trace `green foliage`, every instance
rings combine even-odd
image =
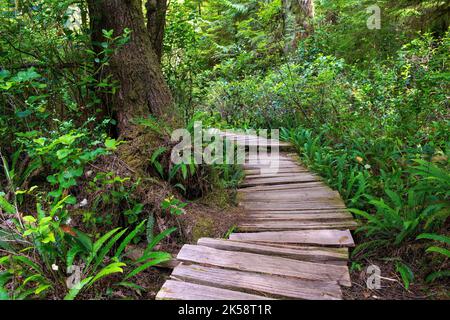
[[[414,275],[410,267],[405,264],[401,262],[397,262],[396,265],[396,271],[400,274],[404,285],[406,290],[408,290],[412,281],[414,280]]]
[[[48,176],[47,181],[56,189],[48,194],[56,200],[60,199],[64,191],[76,185],[78,179],[83,175],[85,165],[100,156],[105,154],[109,151],[99,146],[107,141],[111,144],[111,140],[106,138],[104,142],[93,138],[89,130],[85,127],[75,129],[73,122],[64,122],[60,124],[58,131],[49,132],[48,136],[44,136],[37,131],[29,131],[25,133],[17,133],[18,141],[32,158],[38,158],[42,164],[49,166],[54,173]]]
[[[88,192],[95,195],[91,203],[83,213],[83,222],[90,225],[94,226],[98,224],[113,224],[113,217],[122,214],[126,217],[128,224],[134,224],[138,220],[139,216],[143,209],[143,205],[134,199],[133,195],[140,183],[140,180],[133,182],[127,177],[123,178],[118,176],[113,172],[98,172],[95,176],[93,180],[88,182]],[[97,212],[104,212],[107,211],[107,215],[101,215],[95,213]]]
[[[8,297],[12,299],[24,299],[31,295],[40,296],[45,295],[65,285],[64,269],[72,273],[73,267],[82,266],[80,273],[81,279],[68,289],[65,299],[72,300],[83,290],[88,290],[93,284],[102,279],[117,273],[123,273],[126,266],[132,268],[124,277],[125,281],[152,266],[172,258],[169,254],[162,252],[151,252],[154,246],[173,230],[159,235],[149,244],[145,253],[135,261],[125,260],[123,254],[126,247],[143,232],[146,221],[142,221],[136,228],[127,234],[128,229],[116,228],[104,234],[94,242],[90,236],[64,223],[67,219],[62,215],[67,197],[50,208],[49,212],[44,212],[39,204],[37,208],[37,216],[26,216],[16,223],[15,228],[7,230],[2,229],[2,239],[9,239],[7,254],[0,257],[0,266],[4,266],[6,270],[2,275],[2,288],[8,287]],[[37,251],[37,255],[28,252],[31,244]],[[107,260],[107,255],[112,258]]]
[[[434,33],[415,34],[400,31],[393,17],[415,30],[420,19],[425,29],[436,31],[436,24],[423,18],[439,11],[439,3],[379,2],[383,14],[381,30],[369,30],[366,25],[368,14],[365,9],[374,3],[363,1],[316,1],[316,28],[310,37],[299,41],[296,50],[286,55],[281,50],[271,49],[283,47],[285,39],[277,33],[276,21],[271,26],[272,33],[265,29],[265,21],[275,20],[280,9],[272,0],[258,6],[251,1],[234,1],[247,6],[246,11],[238,12],[219,1],[204,6],[203,17],[213,21],[209,29],[200,28],[197,32],[220,46],[211,49],[215,54],[209,84],[205,100],[199,102],[199,109],[214,113],[219,112],[228,125],[239,128],[273,128],[284,127],[282,138],[293,143],[304,162],[323,177],[329,185],[338,190],[352,212],[364,222],[358,231],[366,240],[353,253],[354,258],[380,253],[376,250],[409,245],[421,233],[446,233],[446,225],[450,211],[448,202],[449,140],[447,112],[449,34],[446,26]],[[209,8],[220,9],[225,18],[219,20]],[[436,254],[446,252],[440,249],[432,249]],[[439,271],[446,264],[442,262],[436,267]],[[411,281],[403,271],[404,282]],[[414,10],[418,16],[410,16]]]
[[[183,208],[188,204],[184,203],[178,199],[173,196],[170,197],[165,199],[164,199],[161,204],[162,209],[167,211],[168,212],[172,215],[177,215],[175,216],[183,215],[185,212]]]
[[[442,244],[442,246],[437,246],[438,245],[431,246],[426,249],[426,252],[431,254],[436,253],[446,259],[450,258],[450,250],[448,248],[450,245],[450,237],[443,235],[427,233],[419,234],[416,239],[419,240],[425,239],[432,240],[438,242]],[[443,269],[438,271],[431,272],[426,278],[426,282],[432,282],[437,279],[450,276],[450,270]],[[448,247],[446,249],[443,245]]]

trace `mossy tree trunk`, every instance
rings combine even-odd
[[[92,33],[91,37],[95,50],[102,51],[98,44],[105,41],[101,30],[114,30],[114,36],[122,35],[126,28],[132,30],[130,40],[112,56],[110,63],[106,72],[112,75],[114,79],[118,81],[120,86],[115,95],[103,102],[108,105],[117,120],[117,126],[120,137],[126,140],[132,140],[140,134],[133,122],[134,119],[147,116],[151,114],[158,117],[170,118],[172,114],[172,97],[170,91],[165,82],[160,64],[159,53],[152,43],[152,39],[158,39],[162,46],[162,36],[165,20],[160,18],[154,24],[153,28],[147,29],[144,18],[142,0],[88,0],[91,28]],[[149,35],[149,31],[158,33]]]

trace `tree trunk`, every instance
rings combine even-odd
[[[163,50],[163,43],[164,33],[166,18],[167,4],[167,0],[147,0],[146,4],[147,14],[147,28],[150,38],[152,44],[155,52],[160,62],[162,56]]]
[[[314,29],[312,21],[314,17],[314,4],[313,0],[282,0],[284,23],[284,33],[287,40],[286,51],[290,51],[291,49],[296,48],[299,40],[307,37],[313,33]]]
[[[118,129],[120,137],[126,140],[134,139],[139,133],[133,123],[134,119],[147,116],[151,114],[158,117],[171,117],[171,110],[172,98],[163,76],[158,56],[155,52],[151,42],[153,35],[149,35],[146,29],[141,0],[88,0],[88,4],[92,33],[91,38],[96,51],[99,52],[103,49],[97,45],[105,40],[101,30],[114,30],[114,37],[123,34],[125,28],[132,30],[130,39],[123,47],[113,54],[106,72],[112,75],[114,79],[118,80],[120,87],[110,102],[106,101],[110,106],[118,122]]]

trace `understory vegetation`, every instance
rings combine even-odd
[[[141,97],[127,83],[119,60],[138,37],[137,27],[117,30],[95,26],[93,1],[9,0],[0,3],[0,299],[36,299],[117,298],[118,290],[130,298],[152,298],[144,293],[155,289],[142,279],[157,273],[155,267],[169,261],[179,245],[201,236],[226,235],[235,221],[220,223],[224,230],[212,230],[226,207],[234,205],[233,191],[244,176],[240,168],[234,164],[196,165],[193,159],[190,164],[173,165],[169,160],[174,143],[169,139],[173,131],[181,127],[193,132],[194,121],[202,121],[203,128],[280,129],[280,138],[293,144],[304,163],[338,191],[361,225],[357,230],[358,244],[351,256],[354,268],[362,268],[369,261],[386,261],[396,270],[406,290],[418,282],[425,297],[449,297],[445,289],[450,275],[450,165],[449,72],[450,32],[448,26],[450,7],[446,1],[303,1],[306,8],[287,0],[170,0],[162,22],[161,55],[155,42],[149,60],[167,83],[169,116],[162,116],[151,101],[142,103],[147,111],[131,113],[128,102],[141,103]],[[380,28],[370,29],[366,23],[374,13],[366,9],[375,3],[381,10]],[[146,2],[136,1],[148,18],[153,9]],[[152,19],[141,25],[150,29]],[[196,221],[197,211],[204,220]]]

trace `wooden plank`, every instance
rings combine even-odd
[[[348,248],[331,248],[309,247],[294,247],[282,248],[275,246],[270,246],[265,244],[249,243],[222,239],[202,238],[198,240],[198,245],[209,247],[222,250],[244,252],[268,255],[283,257],[298,260],[314,262],[326,263],[342,265],[347,263],[348,255]]]
[[[175,268],[172,274],[173,278],[200,284],[238,291],[263,295],[267,295],[279,298],[318,300],[338,300],[342,299],[342,294],[339,286],[332,283],[313,281],[309,281],[293,278],[288,278],[264,274],[252,273],[226,269],[215,268],[198,265],[188,265],[182,264]]]
[[[348,213],[348,210],[345,208],[326,208],[324,209],[318,208],[316,209],[308,209],[286,210],[248,210],[248,215],[263,215],[267,214],[272,215],[281,215],[285,214],[289,215],[300,214],[298,215],[309,214],[327,214],[340,213],[345,212],[343,213]]]
[[[283,173],[277,172],[277,170],[276,168],[271,170],[269,169],[268,169],[261,174],[255,175],[246,175],[245,179],[254,179],[265,178],[269,178],[280,177],[278,178],[285,177],[291,177],[294,175],[292,174],[297,174],[308,173],[308,171],[304,171],[293,173]]]
[[[270,161],[250,160],[246,160],[243,164],[245,169],[245,166],[252,166],[258,168],[266,168],[266,169],[271,167],[274,168],[298,168],[298,164],[292,161],[278,161],[274,160]],[[303,172],[308,172],[305,170],[303,170]]]
[[[235,291],[219,288],[179,281],[171,280],[167,280],[156,296],[156,300],[272,300],[266,297]]]
[[[320,204],[324,207],[330,207],[346,208],[345,204],[340,197],[316,198],[312,197],[308,198],[303,198],[299,197],[299,199],[278,199],[280,198],[253,200],[255,199],[243,199],[240,201],[244,204],[248,204],[256,207],[260,206],[262,207],[273,204],[284,203],[288,206],[294,206],[297,204],[302,205],[300,204],[311,203]]]
[[[229,240],[229,238],[228,241],[239,242],[237,243],[259,244],[264,246],[268,246],[280,248],[298,249],[313,250],[323,250],[331,252],[337,252],[348,255],[349,248],[345,247],[333,247],[335,246],[329,247],[321,246],[313,245],[315,246],[303,244],[281,243],[272,242],[244,241]]]
[[[253,272],[292,277],[308,280],[316,281],[335,282],[344,286],[351,286],[350,276],[347,267],[328,264],[324,264],[301,261],[280,257],[276,257],[250,253],[226,251],[197,245],[184,245],[178,254],[177,259],[184,262],[188,262],[243,271]]]
[[[262,186],[257,186],[238,189],[238,192],[245,192],[250,193],[258,191],[267,191],[284,190],[288,190],[311,189],[315,189],[332,190],[322,182],[320,181],[315,181],[313,182],[298,183],[286,184],[268,185]]]
[[[239,204],[246,210],[251,211],[288,211],[310,209],[344,209],[346,205],[336,202],[332,202],[328,200],[327,202],[308,201],[304,201],[299,203],[292,202],[274,201],[265,203],[259,202],[246,202],[244,201]]]
[[[270,190],[266,191],[262,190],[239,194],[242,199],[255,200],[261,200],[268,199],[268,200],[275,199],[294,200],[297,198],[301,199],[316,198],[328,198],[342,200],[339,194],[331,190],[323,189],[291,189],[289,190]]]
[[[314,182],[319,181],[318,177],[314,176],[310,174],[301,174],[303,175],[297,174],[299,175],[294,175],[290,177],[280,177],[266,178],[262,178],[246,179],[241,185],[241,187],[249,187],[263,185],[271,185],[288,183],[301,182]]]
[[[335,199],[341,201],[341,199],[338,193],[333,191],[325,191],[321,190],[317,191],[313,191],[305,190],[307,191],[297,190],[284,190],[280,191],[278,190],[276,191],[258,191],[251,193],[245,193],[239,194],[239,198],[248,201],[258,201],[265,200],[266,202],[270,200],[276,200],[291,201],[296,202],[301,199],[329,199],[333,200]]]
[[[307,221],[321,221],[323,220],[328,221],[351,220],[354,218],[349,212],[344,211],[340,212],[336,211],[330,211],[332,212],[318,213],[277,213],[273,214],[269,212],[267,213],[255,213],[244,216],[245,221]]]
[[[257,151],[259,152],[249,152],[245,154],[245,159],[254,159],[269,160],[276,159],[283,160],[292,161],[296,162],[298,160],[294,158],[282,153],[278,152],[278,153],[265,152],[262,150]]]
[[[278,168],[278,172],[281,173],[295,173],[308,172],[308,170],[304,168],[298,167],[292,167],[284,168],[280,166],[280,168]],[[249,176],[254,175],[261,175],[261,169],[247,169],[249,170],[244,170],[244,173]]]
[[[268,141],[252,139],[253,140],[237,140],[237,144],[242,145],[253,147],[256,146],[268,147],[293,148],[293,145],[289,143],[277,141]]]
[[[270,166],[270,164],[258,163],[247,163],[243,162],[245,163],[239,163],[242,164],[244,170],[257,169],[262,169],[269,168]],[[282,163],[278,163],[278,167],[281,168],[298,168],[298,164],[293,162],[284,162]]]
[[[238,229],[241,231],[251,232],[266,231],[272,231],[295,230],[309,230],[332,229],[348,229],[352,230],[357,229],[358,225],[355,220],[337,221],[294,221],[264,221],[244,222],[238,225]]]
[[[263,242],[294,244],[321,245],[326,246],[339,246],[354,247],[354,243],[349,230],[344,231],[331,229],[332,230],[313,230],[293,231],[271,232],[245,233],[234,233],[230,235],[230,240],[244,241]]]

